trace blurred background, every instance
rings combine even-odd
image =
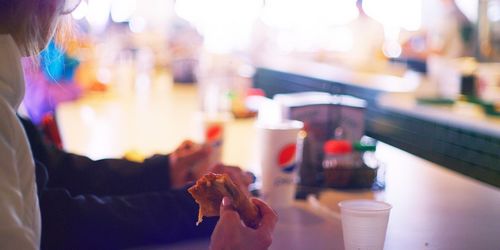
[[[245,118],[254,117],[256,109],[246,100],[251,96],[273,96],[274,82],[268,82],[268,89],[255,85],[256,72],[263,68],[284,68],[288,71],[344,83],[360,83],[368,89],[383,87],[384,91],[406,92],[423,104],[461,104],[460,116],[487,117],[488,127],[498,128],[500,105],[499,51],[500,47],[500,0],[365,0],[361,1],[299,0],[90,0],[82,2],[68,18],[73,27],[54,41],[39,57],[39,68],[25,62],[28,87],[23,109],[36,123],[58,125],[60,147],[95,158],[126,156],[139,159],[156,152],[170,152],[182,139],[194,137],[193,114],[199,112],[230,114],[236,121],[228,129],[239,134],[240,138],[226,138],[230,143],[251,140],[251,136],[245,137]],[[250,162],[250,157],[235,148],[224,151],[224,159],[230,163]],[[285,88],[274,92],[287,92]],[[448,107],[445,112],[456,110]]]

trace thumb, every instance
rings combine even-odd
[[[238,213],[234,208],[232,199],[229,197],[223,197],[220,208],[220,219],[226,221],[231,221],[232,223],[239,222],[241,221],[240,217]]]
[[[184,152],[184,157],[187,162],[196,162],[200,160],[208,158],[209,154],[209,150],[203,147],[198,147],[200,148],[194,148],[190,150]]]
[[[226,196],[224,196],[221,203],[220,210],[221,215],[226,212],[229,211],[234,211],[233,202],[231,198]]]

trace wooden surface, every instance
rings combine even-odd
[[[305,201],[298,201],[292,208],[278,211],[280,218],[274,237],[274,242],[271,249],[342,249],[342,237],[337,204],[340,200],[359,198],[370,198],[386,201],[393,205],[390,217],[385,249],[455,249],[500,249],[500,189],[479,182],[385,144],[380,144],[376,154],[386,167],[386,190],[381,192],[328,190],[320,194],[319,201],[322,209],[315,208]],[[149,91],[140,94],[115,89],[105,94],[93,94],[77,102],[64,104],[58,110],[58,121],[61,127],[65,149],[96,158],[111,157],[119,157],[129,150],[134,150],[144,155],[157,152],[164,153],[169,152],[185,138],[192,135],[190,121],[197,108],[197,94],[195,86],[176,86],[167,82],[153,83]],[[228,163],[237,164],[252,171],[253,119],[228,122],[223,160]],[[206,249],[208,241],[183,242],[173,246],[146,247],[143,249]]]

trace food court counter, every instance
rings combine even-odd
[[[342,230],[337,202],[347,199],[373,199],[386,201],[394,206],[390,215],[385,247],[386,250],[420,250],[424,249],[461,250],[475,249],[480,250],[499,249],[500,221],[500,190],[474,180],[385,144],[381,144],[377,150],[377,156],[385,162],[387,167],[386,179],[387,185],[385,191],[372,192],[364,190],[346,191],[330,189],[322,191],[317,199],[313,198],[297,201],[291,208],[277,209],[279,220],[276,228],[271,249],[343,249]],[[207,249],[209,241],[206,239],[192,242],[184,242],[169,246],[154,246],[145,249]]]
[[[375,155],[386,165],[386,187],[384,191],[373,192],[368,190],[348,191],[329,189],[320,193],[317,199],[298,200],[293,207],[286,209],[277,209],[279,217],[271,249],[343,249],[342,233],[337,206],[338,201],[346,199],[369,198],[386,201],[393,205],[387,233],[386,249],[407,249],[411,250],[430,249],[500,249],[500,189],[496,188],[460,174],[381,142]],[[120,156],[132,149],[145,154],[170,151],[184,138],[191,134],[189,123],[196,108],[196,90],[195,86],[154,85],[152,91],[141,96],[116,92],[90,95],[77,102],[63,104],[58,110],[58,119],[66,149],[98,158]],[[255,170],[252,166],[253,120],[234,120],[227,124],[224,158],[226,162],[239,165],[247,169]],[[208,239],[189,242],[183,242],[170,246],[145,246],[139,249],[207,249]]]

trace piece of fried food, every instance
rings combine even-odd
[[[234,208],[239,214],[244,223],[249,227],[256,228],[260,221],[261,217],[258,209],[244,193],[235,185],[227,174],[222,174],[208,173],[197,180],[195,185],[188,189],[188,191],[199,205],[200,206],[199,211],[197,225],[202,222],[203,217],[219,216],[220,206],[224,196],[230,197],[232,199]]]

